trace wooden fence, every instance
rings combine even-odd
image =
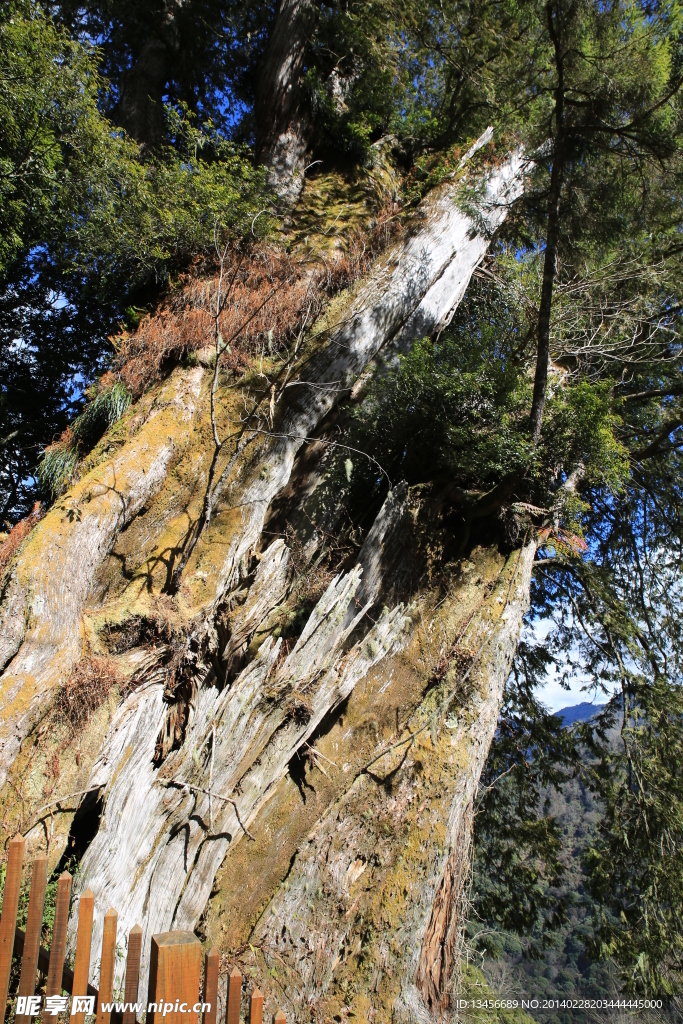
[[[94,905],[93,893],[87,889],[80,895],[74,970],[65,965],[66,941],[72,879],[66,871],[58,879],[51,949],[47,950],[40,945],[47,878],[47,855],[40,855],[33,861],[27,921],[25,933],[16,925],[25,847],[24,837],[18,836],[10,841],[0,928],[0,1005],[7,1007],[12,963],[14,958],[21,963],[16,1005],[29,1009],[27,1013],[16,1013],[16,1024],[28,1024],[36,1019],[36,1012],[28,1001],[34,996],[39,971],[46,977],[45,998],[60,997],[65,990],[72,998],[70,1022],[84,1024],[85,1011],[74,1012],[74,997],[94,997],[95,1024],[136,1024],[136,1011],[130,1008],[138,1003],[140,967],[142,948],[142,929],[137,924],[129,932],[123,1003],[129,1005],[121,1011],[107,1005],[112,1003],[118,913],[112,908],[105,913],[100,964],[99,991],[88,982]],[[223,1024],[218,1018],[219,955],[213,948],[206,954],[203,991],[200,999],[201,963],[201,945],[199,939],[190,932],[175,931],[152,936],[148,996],[145,1006],[147,1024],[200,1024]],[[224,1024],[239,1024],[243,976],[235,966],[229,975]],[[263,996],[255,986],[250,997],[250,1024],[263,1024]],[[285,1014],[279,1009],[273,1024],[286,1024]]]

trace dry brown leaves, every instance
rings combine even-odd
[[[34,527],[43,517],[45,512],[41,502],[36,502],[31,513],[15,525],[6,538],[0,545],[0,579],[10,563],[19,546],[26,538]]]
[[[104,703],[113,687],[119,684],[119,679],[115,664],[108,658],[90,656],[81,660],[73,669],[68,679],[59,686],[54,701],[54,711],[57,719],[67,724],[75,731],[82,729],[88,722],[92,716]]]
[[[334,578],[335,573],[331,570],[329,554],[325,557],[315,559],[312,565],[307,562],[304,546],[289,522],[284,535],[286,544],[289,549],[295,576],[294,591],[298,600],[308,605],[316,605]]]
[[[229,346],[222,358],[222,365],[239,375],[248,370],[260,351],[281,352],[291,344],[306,323],[309,327],[321,313],[331,297],[367,272],[372,261],[402,229],[394,204],[388,201],[380,210],[371,234],[356,233],[334,257],[319,255],[294,257],[275,245],[256,247],[247,252],[236,245],[228,252],[223,268],[222,295],[229,289],[229,298],[219,320],[223,344]],[[191,353],[213,346],[213,320],[210,308],[215,307],[219,275],[217,270],[212,276],[199,277],[195,271],[155,313],[144,318],[135,332],[126,332],[114,341],[116,352],[115,366],[102,380],[105,385],[121,380],[136,399],[169,368]]]

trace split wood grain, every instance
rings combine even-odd
[[[232,686],[210,694],[204,676],[196,678],[205,698],[188,730],[182,752],[175,756],[173,774],[178,788],[160,786],[150,765],[163,708],[161,663],[148,671],[149,687],[127,698],[105,738],[87,788],[104,788],[108,809],[80,867],[89,885],[126,915],[126,929],[151,905],[156,911],[146,919],[144,943],[147,950],[152,929],[175,926],[192,930],[203,912],[228,846],[244,836],[237,813],[247,828],[285,773],[292,757],[326,716],[388,651],[365,642],[355,645],[354,665],[337,684],[332,666],[343,641],[341,605],[318,630],[315,615],[297,652],[280,663],[284,681],[296,679],[296,688],[310,683],[311,709],[303,723],[280,717],[286,713],[279,701],[263,708],[263,679],[275,666],[279,653],[271,648],[244,668]],[[489,243],[488,231],[482,233],[457,207],[450,195],[442,197],[414,235],[396,247],[391,264],[383,259],[358,294],[342,325],[306,366],[312,392],[282,410],[277,434],[263,440],[259,458],[267,472],[236,450],[217,487],[216,502],[230,491],[230,506],[243,509],[244,520],[230,535],[229,546],[210,570],[206,583],[211,599],[195,628],[199,648],[203,650],[217,603],[238,585],[242,561],[262,537],[267,508],[288,485],[297,452],[338,399],[337,381],[353,381],[399,329],[405,346],[411,336],[422,337],[453,310]],[[206,793],[189,795],[183,785],[197,782],[190,752],[204,742],[213,721],[218,725],[212,791],[230,797],[240,782],[239,807],[214,800],[214,835],[209,835],[210,816]],[[521,158],[503,162],[485,181],[491,231],[504,218],[511,185],[523,182]],[[273,552],[274,575],[267,581],[262,573],[263,597],[274,597],[284,555]],[[382,560],[378,552],[376,576],[382,585]],[[252,627],[242,618],[240,631],[250,633]],[[127,870],[130,863],[141,864],[139,872]],[[342,599],[341,588],[335,587],[337,605]],[[338,613],[340,629],[331,625]],[[357,609],[348,593],[349,608]]]
[[[66,947],[66,940],[72,880],[71,875],[65,871],[58,880],[55,913],[50,954],[46,992],[46,996],[60,995],[62,991],[62,984],[64,963]]]
[[[103,1003],[112,1003],[116,947],[116,936],[118,916],[116,909],[112,908],[105,914],[103,932],[97,1013],[96,1024],[110,1024],[111,1010],[103,1010]]]
[[[47,883],[47,855],[40,855],[34,860],[33,864],[27,921],[25,936],[18,995],[23,996],[32,996],[35,991],[46,887]],[[29,1015],[17,1015],[17,1021],[29,1021]]]
[[[93,920],[94,900],[93,893],[87,888],[80,896],[78,914],[78,924],[72,997],[87,995]],[[84,1024],[85,1012],[80,1012],[75,1014],[72,1012],[70,1020],[72,1024]]]
[[[16,836],[9,842],[8,859],[2,909],[2,915],[0,919],[0,1005],[4,1017],[6,1006],[14,942],[23,860],[25,848],[25,839],[21,836]]]
[[[137,924],[130,929],[128,945],[124,994],[124,1002],[130,1006],[137,1003],[138,998],[142,940],[142,927]],[[123,1015],[122,1024],[135,1024],[136,1019],[134,1010],[127,1009]]]

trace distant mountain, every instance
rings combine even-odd
[[[577,722],[583,722],[588,721],[601,711],[605,706],[605,704],[596,704],[589,702],[583,702],[576,705],[559,710],[555,713],[556,717],[560,717],[563,721],[563,725],[567,727]]]

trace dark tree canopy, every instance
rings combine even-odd
[[[188,3],[162,0],[144,0],[140,3],[75,3],[68,1],[51,5],[50,9],[55,22],[63,25],[77,38],[97,44],[101,58],[100,70],[111,86],[103,107],[114,123],[124,128],[137,142],[153,147],[167,138],[164,104],[185,105],[204,121],[211,119],[215,125],[228,129],[240,120],[253,101],[253,70],[262,55],[268,25],[274,17],[271,4],[224,3],[219,0],[192,0]]]

